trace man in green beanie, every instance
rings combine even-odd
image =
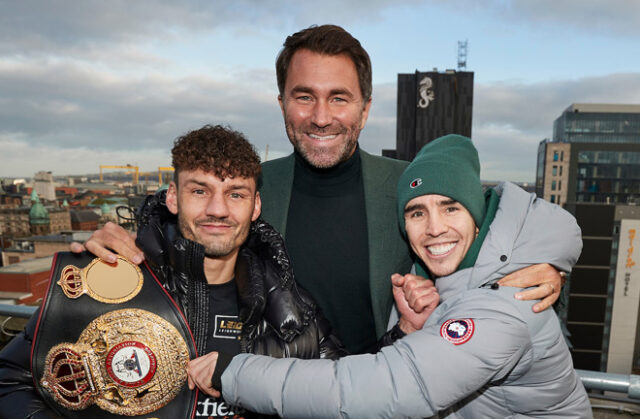
[[[336,361],[278,359],[242,354],[235,357],[222,377],[222,391],[226,400],[254,411],[288,417],[427,417],[437,414],[441,417],[557,417],[587,418],[592,416],[587,395],[575,371],[555,313],[549,310],[535,315],[531,309],[535,302],[514,299],[517,288],[499,286],[498,280],[508,274],[531,264],[548,262],[561,271],[569,272],[577,260],[582,247],[580,230],[574,218],[560,207],[538,199],[512,183],[503,183],[483,194],[479,174],[480,169],[477,153],[470,139],[457,135],[450,135],[436,140],[424,147],[400,177],[397,190],[399,223],[421,263],[418,272],[435,280],[441,303],[431,314],[422,328],[374,354],[347,356]]]

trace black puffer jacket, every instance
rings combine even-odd
[[[342,345],[330,332],[329,322],[320,314],[315,303],[307,293],[296,285],[283,239],[275,229],[260,218],[251,224],[249,235],[241,249],[236,263],[235,278],[239,294],[239,316],[243,324],[241,336],[241,351],[280,357],[317,358],[335,358],[345,355]],[[204,246],[182,237],[178,230],[176,217],[167,210],[165,203],[166,193],[162,192],[154,196],[149,196],[139,210],[137,244],[144,251],[149,264],[186,315],[200,354],[205,353],[209,308],[208,288],[203,269],[204,263]]]
[[[296,286],[282,238],[271,226],[260,220],[252,224],[249,236],[238,257],[235,276],[240,296],[240,316],[244,323],[241,336],[241,351],[280,357],[322,358],[336,358],[345,354],[341,344],[330,332],[329,325],[306,292]],[[203,354],[206,343],[208,316],[208,290],[203,269],[204,252],[202,246],[183,238],[177,230],[174,217],[164,206],[164,193],[147,198],[139,213],[138,245],[143,248],[150,266],[186,315],[199,353]],[[0,418],[59,418],[44,402],[35,388],[30,368],[30,352],[38,316],[37,311],[21,334],[15,337],[0,353]]]

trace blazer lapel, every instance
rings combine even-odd
[[[262,166],[262,172],[260,190],[262,202],[262,217],[285,237],[286,231],[287,217],[291,197],[291,193],[293,181],[295,159],[293,154],[283,158],[266,162]]]
[[[383,166],[377,164],[371,155],[361,150],[362,167],[368,232],[370,290],[373,312],[378,337],[386,331],[390,308],[393,302],[390,279],[391,271],[394,267],[389,267],[389,261],[394,259],[396,249],[392,248],[395,241],[392,235],[397,234],[397,223],[395,201],[396,180],[392,173]]]

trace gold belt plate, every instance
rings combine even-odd
[[[62,269],[60,277],[57,283],[68,298],[76,299],[85,294],[96,300],[104,303],[117,304],[128,301],[135,297],[141,289],[143,284],[143,275],[139,267],[123,257],[118,256],[117,261],[111,264],[96,258],[84,268],[79,268],[73,265],[67,265]]]
[[[104,410],[119,415],[134,416],[152,412],[165,406],[179,393],[187,378],[186,367],[189,357],[187,344],[174,326],[156,314],[140,309],[126,309],[109,312],[96,318],[84,329],[76,343],[61,343],[50,349],[45,359],[45,371],[40,383],[58,403],[70,410],[82,410],[94,403]]]

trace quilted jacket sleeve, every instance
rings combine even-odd
[[[30,361],[31,345],[38,317],[37,311],[22,332],[11,340],[0,353],[0,419],[35,418],[33,419],[62,418],[45,404],[35,388],[30,368]]]
[[[505,301],[495,302],[489,307],[468,300],[469,304],[480,308],[462,313],[457,307],[444,311],[426,327],[382,349],[380,353],[351,356],[334,361],[318,360],[274,359],[268,357],[242,354],[235,357],[222,377],[223,397],[229,402],[260,413],[275,414],[285,417],[340,417],[349,418],[428,417],[454,404],[490,382],[499,382],[532,350],[527,328],[514,307]],[[455,345],[443,338],[440,329],[444,319],[471,317],[476,328],[471,338],[464,344]]]

